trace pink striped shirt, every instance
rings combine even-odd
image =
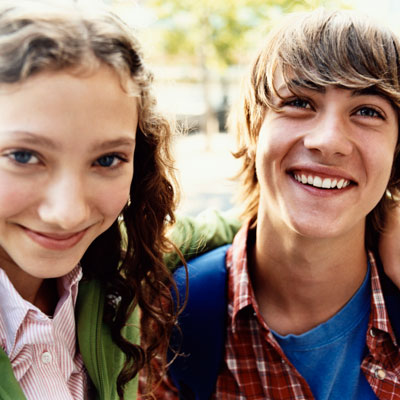
[[[77,266],[74,270],[57,281],[59,296],[60,296],[53,318],[49,317],[35,306],[23,299],[15,289],[4,271],[0,267],[0,344],[10,359],[14,374],[27,398],[34,400],[45,400],[49,399],[68,400],[87,399],[87,377],[81,356],[77,350],[74,307],[78,291],[78,283],[82,276],[81,268]]]

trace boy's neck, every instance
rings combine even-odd
[[[357,233],[353,232],[347,237],[332,239],[307,239],[295,234],[286,233],[284,238],[275,232],[271,232],[260,222],[257,227],[256,240],[254,244],[249,243],[248,253],[249,259],[249,270],[256,298],[262,315],[269,327],[280,334],[299,334],[307,331],[327,320],[339,311],[353,295],[361,285],[367,270],[367,257],[364,245],[364,231]]]

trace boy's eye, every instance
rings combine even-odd
[[[298,108],[310,109],[311,107],[310,103],[307,100],[299,98],[297,98],[286,102],[285,105],[293,107]]]
[[[20,164],[36,164],[38,161],[38,159],[32,152],[23,150],[17,150],[19,151],[14,151],[8,154],[8,156],[16,162]]]
[[[383,117],[381,113],[375,109],[370,107],[362,107],[364,108],[360,108],[357,112],[360,116],[365,117],[375,118],[379,118],[383,119]]]

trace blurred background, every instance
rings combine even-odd
[[[180,208],[181,212],[194,215],[208,207],[224,210],[232,207],[235,184],[230,178],[237,172],[238,164],[231,154],[234,147],[234,140],[225,130],[226,114],[238,93],[240,81],[262,38],[284,14],[297,11],[310,10],[320,7],[338,9],[355,9],[370,15],[391,27],[396,33],[400,33],[400,0],[394,0],[225,0],[80,0],[86,3],[90,1],[106,3],[136,30],[144,48],[146,58],[156,77],[156,92],[161,110],[177,117],[179,124],[187,129],[188,134],[175,140],[175,154],[183,193]]]

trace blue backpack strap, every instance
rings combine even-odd
[[[214,391],[224,352],[225,342],[225,328],[227,301],[226,291],[227,287],[227,277],[225,260],[226,252],[230,245],[225,245],[191,260],[188,264],[189,292],[187,305],[179,318],[180,334],[176,329],[172,335],[170,346],[172,350],[167,351],[169,361],[176,355],[173,350],[178,351],[178,356],[170,366],[169,371],[171,377],[180,394],[180,399],[208,400]],[[181,300],[185,298],[186,280],[186,275],[184,267],[180,267],[174,274]]]

